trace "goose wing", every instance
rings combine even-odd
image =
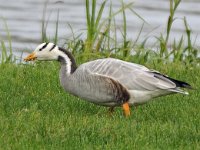
[[[80,68],[85,69],[87,69],[90,74],[93,74],[102,76],[106,76],[115,80],[122,84],[125,87],[129,90],[138,90],[145,91],[143,90],[153,91],[159,89],[164,89],[162,90],[168,89],[172,89],[176,88],[176,84],[164,76],[156,77],[154,73],[155,72],[153,72],[147,68],[141,65],[127,62],[121,60],[110,58],[106,58],[108,59],[100,59],[86,63],[81,65]]]

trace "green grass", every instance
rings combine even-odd
[[[199,102],[200,94],[200,80],[199,76],[200,72],[200,68],[186,68],[178,64],[172,64],[164,66],[158,65],[152,67],[166,73],[172,77],[184,80],[192,84],[197,89],[191,91],[189,96],[180,95],[180,94],[163,97],[144,105],[140,106],[136,109],[132,108],[132,113],[130,118],[124,118],[121,108],[117,108],[112,117],[108,115],[107,108],[98,106],[79,99],[64,92],[59,82],[58,72],[59,68],[58,63],[46,62],[41,62],[34,65],[26,65],[4,64],[0,65],[0,96],[0,149],[182,149],[200,149],[200,107]]]
[[[166,33],[162,33],[157,39],[159,46],[157,51],[148,48],[145,44],[148,39],[144,39],[143,43],[138,43],[143,27],[142,26],[135,41],[130,41],[127,37],[126,20],[126,11],[130,11],[137,16],[146,23],[140,15],[136,13],[132,7],[132,3],[125,4],[123,0],[120,10],[114,11],[110,2],[109,13],[106,19],[102,19],[102,13],[104,12],[106,1],[101,2],[100,7],[96,7],[96,0],[85,0],[87,29],[85,32],[77,33],[73,32],[73,27],[68,25],[72,32],[72,37],[66,40],[65,47],[72,49],[72,53],[76,56],[78,63],[91,59],[110,57],[114,57],[141,64],[148,64],[150,68],[159,70],[161,72],[175,78],[189,82],[196,90],[190,91],[190,95],[186,96],[179,94],[158,98],[151,102],[137,108],[132,108],[132,112],[131,117],[125,118],[122,112],[122,108],[117,108],[112,116],[108,115],[107,108],[88,103],[76,97],[70,95],[65,92],[60,85],[58,72],[59,68],[58,63],[48,62],[39,62],[33,65],[15,64],[12,53],[12,42],[10,33],[5,20],[5,32],[7,33],[8,45],[5,45],[5,41],[1,40],[0,75],[0,149],[106,149],[164,149],[200,149],[200,107],[199,102],[200,94],[200,86],[199,50],[194,47],[191,40],[191,31],[185,17],[183,20],[185,27],[186,38],[183,36],[179,39],[175,39],[173,43],[169,45],[169,39],[173,23],[176,19],[175,12],[181,0],[169,0],[169,16],[166,27]],[[48,18],[46,12],[47,3],[45,3],[43,15],[41,41],[45,41],[57,43],[59,39],[58,33],[59,19],[59,10],[56,11],[57,15],[57,19],[55,23],[55,36],[49,40],[46,30],[48,26]],[[123,26],[119,29],[114,17],[121,14],[123,18]],[[116,35],[118,29],[121,31],[122,41],[119,41]],[[85,39],[80,38],[82,35],[86,35]],[[188,44],[184,44],[185,38]]]

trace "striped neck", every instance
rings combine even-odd
[[[63,52],[61,56],[60,54],[58,57],[58,60],[61,64],[61,68],[63,73],[69,74],[73,74],[77,68],[77,66],[74,58],[72,54],[68,51],[64,49],[59,47],[59,49],[58,47],[59,51]]]

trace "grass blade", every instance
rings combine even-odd
[[[54,43],[57,44],[58,42],[58,33],[59,19],[59,10],[58,8],[57,14],[56,27],[56,29],[54,39]]]
[[[105,7],[106,1],[104,1],[101,5],[100,9],[98,13],[97,18],[95,24],[96,28],[99,24],[100,19],[101,21],[102,14]]]

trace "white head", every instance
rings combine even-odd
[[[39,60],[57,60],[59,61],[66,66],[66,69],[67,73],[73,73],[76,69],[77,68],[76,65],[75,60],[71,53],[68,51],[64,49],[59,47],[52,43],[43,43],[38,46],[37,47],[33,52],[24,59],[26,61],[31,61],[36,59]]]
[[[29,61],[37,59],[38,60],[58,60],[59,58],[59,56],[66,57],[66,54],[62,51],[60,51],[58,46],[57,46],[53,43],[43,43],[38,46],[37,47],[32,54],[31,54],[24,59],[25,61]]]

